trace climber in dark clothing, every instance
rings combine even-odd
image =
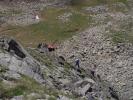
[[[80,63],[79,59],[76,59],[75,62],[75,66],[79,68],[80,67],[79,63]]]

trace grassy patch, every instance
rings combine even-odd
[[[105,5],[106,4],[110,6],[113,4],[115,4],[117,2],[121,2],[127,5],[127,0],[83,0],[85,1],[81,0],[73,0],[71,1],[71,5],[74,9],[75,8],[79,10],[82,10],[83,7],[92,6]],[[118,8],[117,10],[119,10]],[[121,9],[121,8],[120,7],[120,9]]]
[[[6,87],[4,83],[0,82],[0,98],[4,99],[11,98],[14,96],[24,95],[26,99],[26,95],[30,94],[31,93],[37,93],[44,97],[44,94],[47,94],[51,96],[51,95],[53,96],[57,96],[58,94],[58,92],[53,89],[47,88],[49,87],[44,87],[44,86],[38,83],[34,80],[28,77],[24,76],[23,75],[22,79],[21,79],[17,81],[15,81],[15,83],[16,85],[12,87],[8,88]]]
[[[23,43],[24,45],[29,46],[29,45],[36,46],[38,43],[43,42],[52,42],[57,41],[59,42],[68,38],[75,34],[77,32],[83,30],[87,25],[88,27],[89,18],[88,20],[87,16],[80,14],[81,13],[72,12],[71,9],[57,8],[48,8],[41,12],[41,17],[42,21],[37,24],[29,25],[30,26],[21,27],[11,26],[7,28],[8,32],[4,32],[5,35],[6,33],[11,36],[13,36]],[[68,12],[72,13],[72,17],[71,15],[70,17],[70,21],[63,23],[62,21],[58,19],[58,16],[65,14],[63,13],[68,13]]]
[[[49,97],[48,100],[56,100],[56,98],[54,97]]]
[[[72,37],[72,36],[80,31],[81,31],[87,27],[89,22],[91,23],[91,19],[89,19],[87,15],[82,12],[81,8],[87,6],[94,6],[102,4],[107,4],[111,6],[113,3],[120,2],[126,3],[128,1],[126,0],[83,0],[72,0],[71,5],[71,6],[66,7],[68,8],[49,7],[40,12],[40,16],[42,20],[42,21],[36,24],[31,25],[22,27],[23,26],[9,26],[4,29],[4,28],[2,29],[1,34],[6,34],[14,37],[19,41],[25,46],[30,46],[34,47],[38,45],[38,43],[45,42],[52,43],[56,41],[57,43],[68,38]],[[70,21],[63,23],[60,19],[59,21],[58,16],[62,15],[65,13],[72,13],[72,16],[69,17]],[[110,10],[117,11],[115,10],[122,11],[125,9],[121,8],[114,8],[114,7]],[[19,13],[19,11],[14,11],[15,13]],[[79,8],[81,9],[76,9]]]
[[[13,97],[14,96],[22,95],[24,91],[26,88],[24,86],[20,86],[20,85],[13,88],[5,88],[1,82],[0,88],[1,92],[0,93],[0,98],[4,99]]]
[[[109,37],[112,37],[112,41],[115,43],[119,43],[128,42],[133,43],[133,35],[131,34],[130,34],[123,32],[116,32],[118,33],[114,33]]]
[[[36,82],[32,79],[24,76],[21,80],[16,81],[16,86],[11,87],[9,88],[5,87],[5,86],[1,81],[0,88],[1,92],[0,93],[0,98],[4,98],[2,99],[8,98],[12,98],[14,96],[24,95],[25,93],[36,92],[40,92],[42,90],[41,85]]]
[[[5,67],[1,65],[0,66],[0,73],[5,73],[8,69]]]
[[[72,0],[71,3],[72,6],[82,7],[85,6],[93,6],[101,4],[110,4],[118,2],[122,2],[125,3],[128,1],[126,0],[83,0],[85,1],[81,0]]]
[[[26,89],[26,87],[20,85],[18,86],[14,87],[16,88],[5,89],[1,90],[4,92],[1,94],[1,98],[10,98],[14,96],[16,96],[23,95],[23,94]]]
[[[46,55],[38,52],[34,50],[28,49],[28,51],[30,54],[31,55],[38,61],[42,64],[46,65],[49,69],[53,69],[55,66],[52,62],[51,58],[50,60],[50,55]]]

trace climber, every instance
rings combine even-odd
[[[75,62],[75,66],[78,67],[78,70],[80,66],[79,63],[80,63],[79,59],[76,59]]]
[[[55,46],[51,44],[48,44],[48,48],[49,52],[55,51]]]

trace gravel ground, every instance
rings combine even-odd
[[[126,32],[129,32],[125,29],[120,27],[124,25],[126,27],[131,22],[133,22],[132,19],[132,15],[129,13],[123,14],[125,13],[120,12],[114,13],[103,13],[103,12],[99,14],[92,15],[92,18],[94,22],[94,25],[93,25],[89,28],[68,40],[63,43],[59,48],[57,52],[58,55],[63,55],[70,63],[74,62],[76,58],[80,59],[80,66],[85,69],[90,69],[95,70],[98,75],[99,73],[102,79],[102,80],[110,82],[121,96],[121,100],[132,100],[133,98],[133,89],[132,85],[133,81],[133,55],[132,57],[133,52],[133,48],[132,44],[128,43],[119,43],[115,44],[113,43],[111,38],[106,38],[105,36],[109,35],[107,34],[112,34],[111,30],[115,31],[119,31],[122,30]],[[132,8],[131,10],[130,12],[132,12]],[[104,19],[103,17],[99,16],[104,16]]]

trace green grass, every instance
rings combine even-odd
[[[93,6],[101,4],[113,4],[111,3],[121,2],[126,3],[128,1],[126,0],[83,0],[85,1],[81,0],[72,0],[71,3],[72,6]]]
[[[75,34],[75,32],[79,31],[83,28],[88,24],[87,21],[87,20],[86,16],[83,16],[79,14],[73,13],[73,14],[70,19],[70,22],[64,23],[63,23],[59,20],[57,20],[58,15],[60,15],[64,13],[65,12],[69,12],[61,9],[57,9],[53,8],[55,9],[50,9],[47,11],[43,13],[47,13],[46,14],[44,17],[44,21],[37,24],[32,25],[28,27],[28,31],[32,31],[30,32],[34,35],[33,36],[37,35],[35,36],[41,36],[47,41],[53,42],[57,40],[58,41],[63,40],[70,37]]]
[[[30,93],[38,93],[44,95],[42,94],[46,94],[51,95],[56,93],[57,94],[58,94],[54,89],[52,90],[49,88],[37,82],[33,79],[26,76],[23,76],[21,80],[19,80],[18,84],[23,86],[26,87],[25,94]]]
[[[23,95],[25,90],[27,90],[25,86],[23,86],[19,85],[19,86],[14,87],[16,88],[5,89],[1,90],[4,92],[1,94],[1,98],[10,98],[14,96],[16,96]]]
[[[39,43],[43,42],[50,43],[55,43],[53,42],[59,43],[71,37],[77,33],[83,30],[89,26],[89,23],[91,23],[91,18],[90,18],[80,9],[87,6],[94,6],[102,4],[106,4],[111,5],[114,3],[118,2],[122,2],[126,3],[128,1],[126,0],[83,0],[72,0],[72,6],[68,6],[67,8],[49,7],[40,12],[40,14],[42,21],[36,24],[31,25],[27,26],[9,26],[5,28],[2,29],[1,34],[4,34],[15,37],[18,41],[19,41],[25,46],[36,47]],[[70,21],[63,23],[61,20],[57,19],[57,17],[64,14],[69,12],[72,13],[72,16],[70,16]],[[110,11],[123,11],[123,9],[115,8],[111,8],[112,6],[108,7],[112,10]]]
[[[48,100],[58,100],[54,97],[49,97]]]
[[[44,96],[44,94],[47,94],[51,96],[55,96],[55,98],[58,94],[58,92],[54,89],[49,88],[42,85],[38,83],[34,80],[28,77],[24,76],[23,75],[22,79],[15,81],[14,81],[16,85],[11,87],[7,87],[4,83],[0,82],[0,98],[4,99],[11,98],[14,96],[18,96],[22,95],[26,96],[24,97],[27,98],[26,95],[32,93],[37,93],[41,95],[42,96]]]
[[[109,37],[112,37],[112,41],[115,43],[125,43],[123,42],[129,43],[133,43],[133,35],[125,32],[116,32],[118,33],[114,33]]]
[[[5,73],[8,69],[5,67],[1,65],[0,66],[0,73]]]
[[[118,2],[122,2],[123,3],[128,7],[127,0],[83,0],[85,1],[81,0],[72,0],[71,7],[72,7],[78,10],[81,10],[85,7],[89,7],[90,6],[91,7],[101,5],[107,5],[108,6],[110,11],[116,11],[114,12],[118,11],[122,11],[122,12],[126,10],[124,9],[119,7],[115,7],[111,5],[114,4]]]
[[[69,9],[59,8],[47,8],[42,11],[41,14],[42,21],[36,24],[31,25],[22,27],[18,26],[10,26],[4,30],[8,30],[7,33],[5,31],[4,34],[7,34],[16,38],[23,44],[27,46],[32,45],[32,46],[36,46],[38,43],[43,42],[48,42],[52,43],[56,41],[61,42],[61,41],[66,39],[72,36],[78,32],[84,29],[88,26],[89,21],[88,17],[79,13],[77,13],[68,8]],[[60,20],[56,18],[61,15],[68,12],[71,12],[72,14],[71,18],[70,16],[70,21],[64,23]]]
[[[1,82],[0,87],[1,92],[0,93],[0,98],[4,98],[2,99],[8,98],[12,98],[14,96],[24,95],[25,93],[36,92],[41,92],[42,90],[42,89],[41,85],[32,79],[25,76],[23,76],[23,78],[15,82],[16,86],[10,87],[4,86],[6,85]]]
[[[111,37],[114,43],[123,43],[124,42],[129,43],[133,43],[133,36],[132,31],[133,33],[132,27],[133,29],[132,25],[133,27],[133,22],[131,21],[130,20],[131,19],[126,20],[124,23],[124,20],[121,24],[120,22],[120,25],[119,29],[118,27],[119,31],[114,30],[110,30],[111,35],[108,36]]]

